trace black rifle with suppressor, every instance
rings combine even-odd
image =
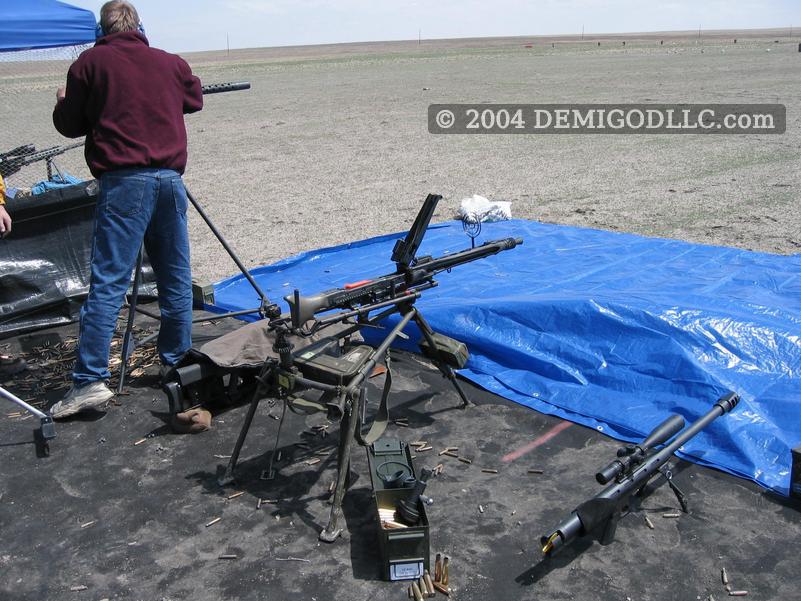
[[[701,431],[716,418],[731,411],[740,400],[737,394],[730,392],[719,398],[710,411],[679,434],[686,423],[681,416],[673,415],[656,427],[642,443],[623,447],[617,451],[618,458],[596,474],[596,479],[601,485],[613,482],[593,498],[582,504],[550,534],[541,538],[542,552],[548,556],[578,537],[596,534],[603,545],[613,542],[617,525],[620,519],[629,513],[629,509],[651,479],[659,474],[663,475],[676,496],[684,512],[688,511],[685,495],[677,488],[668,469],[661,469],[670,459],[675,451]],[[653,448],[668,441],[674,436],[673,440],[657,451]]]

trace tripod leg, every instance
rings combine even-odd
[[[119,381],[117,389],[118,394],[123,391],[124,384],[127,368],[127,362],[134,349],[132,348],[133,336],[132,330],[135,316],[143,261],[143,246],[140,247],[137,259],[132,292],[129,304],[129,309],[128,318],[124,335],[121,356],[120,372]]]
[[[438,359],[433,361],[441,372],[452,384],[460,397],[462,401],[462,409],[471,405],[471,404],[457,379],[454,371],[448,364]],[[415,313],[414,319],[430,347],[436,352],[437,346],[432,336],[434,332],[417,308],[412,308]]]
[[[347,405],[341,422],[338,455],[338,472],[333,501],[328,524],[319,535],[319,539],[325,542],[334,542],[341,534],[342,528],[337,525],[342,515],[342,504],[345,492],[346,484],[349,475],[351,451],[355,437],[355,431],[359,424],[360,408],[360,402],[355,399],[351,399]],[[360,399],[361,395],[355,398]]]
[[[272,369],[265,364],[258,378],[259,382],[253,396],[241,430],[228,464],[224,473],[218,480],[219,486],[225,486],[231,484],[234,480],[233,472],[235,468],[246,437],[256,412],[262,394],[266,387],[265,380],[267,373]]]
[[[190,202],[226,251],[253,288],[259,297],[263,305],[268,302],[268,298],[223,236],[221,232],[217,229],[208,216],[193,196],[188,189],[186,191],[187,197]]]

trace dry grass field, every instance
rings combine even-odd
[[[516,217],[789,254],[801,249],[801,174],[801,94],[798,87],[801,64],[798,42],[787,30],[746,31],[688,32],[590,37],[478,39],[375,43],[197,53],[185,56],[205,83],[246,80],[253,84],[249,91],[207,97],[204,111],[186,118],[191,142],[186,183],[247,264],[255,267],[304,250],[406,229],[427,192],[445,195],[435,220],[451,219],[461,198],[475,194],[511,202]],[[451,102],[589,103],[594,102],[706,103],[781,103],[787,105],[787,132],[782,135],[600,135],[437,136],[427,133],[427,105]],[[51,129],[50,114],[56,86],[61,85],[68,62],[0,63],[0,108],[5,112],[0,144],[3,149],[30,141],[40,147],[67,142]],[[237,271],[200,219],[191,216],[194,277],[205,281],[216,280]],[[78,150],[59,163],[75,174],[88,175]],[[10,181],[23,186],[34,168],[28,168]]]

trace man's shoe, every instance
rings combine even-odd
[[[62,419],[73,415],[85,410],[96,408],[103,404],[112,398],[115,394],[101,381],[97,381],[81,387],[73,386],[68,392],[62,400],[53,405],[50,409],[50,413],[54,419]]]
[[[210,429],[212,421],[212,416],[209,411],[201,408],[196,408],[172,415],[171,428],[178,433],[198,433],[206,431]]]
[[[4,381],[15,375],[24,371],[27,369],[27,363],[21,358],[14,359],[6,355],[0,355],[0,381]]]

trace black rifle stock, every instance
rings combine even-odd
[[[740,400],[737,394],[730,392],[719,398],[710,410],[658,451],[653,451],[652,447],[662,444],[684,427],[684,419],[674,414],[661,424],[639,445],[625,447],[618,451],[619,460],[614,461],[595,476],[600,483],[614,481],[597,495],[581,505],[551,533],[541,538],[543,554],[550,555],[576,538],[597,533],[602,545],[613,542],[617,524],[620,518],[626,515],[633,499],[656,474],[662,473],[679,500],[683,510],[687,511],[684,495],[677,489],[668,472],[661,473],[660,469],[672,457],[674,452],[718,417],[731,411]]]

